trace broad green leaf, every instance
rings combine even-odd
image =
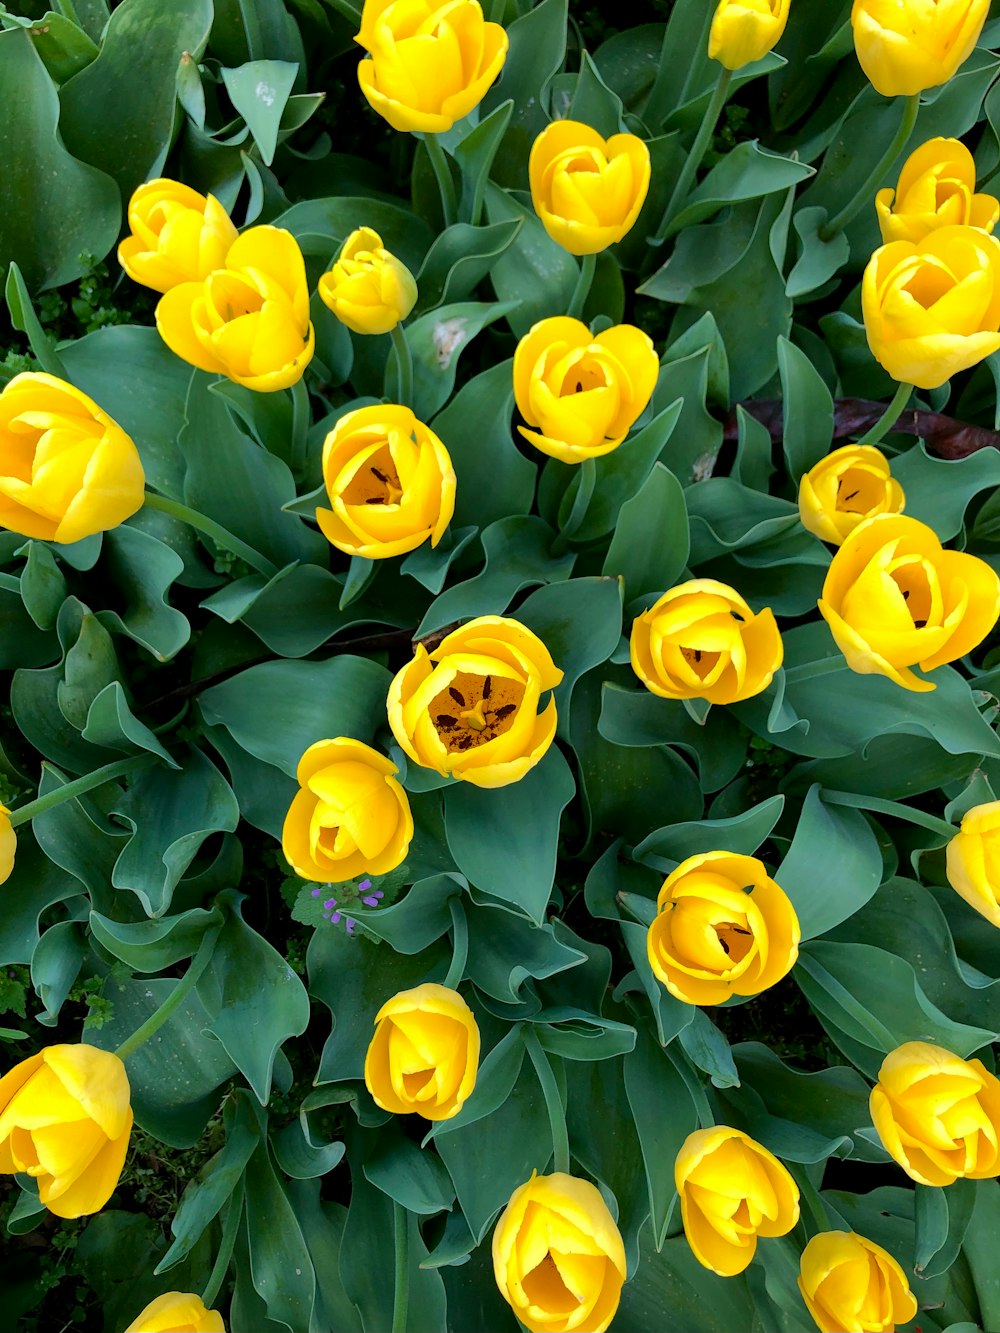
[[[394,1119],[377,1131],[376,1143],[365,1160],[363,1171],[368,1181],[412,1213],[420,1215],[432,1215],[452,1208],[455,1195],[450,1179],[439,1157],[431,1150],[422,1150],[405,1136],[399,1126],[399,1121]]]
[[[35,667],[51,661],[58,656],[58,644],[54,634],[40,630],[26,611],[17,583],[12,589],[0,583],[0,669],[9,670],[16,668]]]
[[[756,139],[738,144],[710,171],[692,193],[682,211],[672,220],[667,235],[672,235],[705,219],[724,206],[784,191],[803,182],[815,173],[813,168],[802,162],[785,157],[761,146]]]
[[[453,390],[459,357],[469,342],[486,327],[515,309],[515,302],[502,301],[497,303],[466,302],[439,307],[420,317],[407,327],[404,335],[411,350],[414,376],[413,401],[414,411],[420,420],[431,418],[445,405]],[[394,362],[390,362],[387,390],[394,402]]]
[[[507,26],[509,47],[500,79],[482,100],[482,114],[487,115],[503,102],[511,99],[513,107],[510,123],[491,173],[494,180],[506,188],[523,188],[531,145],[547,123],[545,94],[548,82],[562,67],[566,46],[567,0],[543,0]]]
[[[398,204],[363,196],[351,196],[303,200],[275,219],[273,224],[291,231],[306,252],[322,258],[325,262],[333,258],[347,237],[362,225],[372,228],[379,234],[385,248],[395,255],[415,274],[420,270],[422,261],[433,240],[432,232],[423,219]]]
[[[695,855],[716,850],[722,850],[742,855],[753,855],[770,834],[782,813],[786,797],[779,794],[771,797],[737,816],[668,825],[653,832],[636,847],[633,853],[636,860],[653,857],[679,862]]]
[[[344,1156],[345,1148],[342,1142],[315,1143],[309,1133],[307,1117],[300,1112],[299,1118],[271,1137],[271,1144],[277,1164],[286,1176],[299,1180],[311,1180],[325,1175],[336,1167]]]
[[[308,1249],[289,1199],[273,1168],[265,1139],[258,1143],[245,1169],[246,1198],[245,1205],[246,1228],[253,1285],[266,1306],[268,1317],[282,1324],[292,1333],[310,1326],[315,1295],[316,1280]]]
[[[178,768],[177,763],[149,728],[135,717],[128,705],[121,682],[114,681],[98,694],[88,709],[86,724],[81,733],[84,739],[102,747],[132,753],[135,748],[155,754],[171,767]]]
[[[315,1309],[317,1327],[328,1327],[340,1333],[363,1333],[358,1311],[347,1295],[340,1273],[340,1252],[348,1211],[343,1205],[320,1199],[321,1182],[290,1180],[285,1187],[308,1247],[316,1277],[317,1287]]]
[[[452,928],[451,899],[460,898],[467,883],[462,877],[453,873],[443,873],[415,880],[404,898],[389,905],[366,911],[363,907],[352,915],[378,938],[387,942],[395,952],[411,955],[422,952]],[[373,888],[387,883],[393,873],[382,878],[373,877]]]
[[[81,892],[79,882],[62,871],[39,847],[29,829],[19,831],[15,865],[4,886],[4,914],[0,921],[0,965],[28,964],[40,939],[39,923],[42,916],[54,903],[60,903],[78,896]]]
[[[425,1146],[430,1140],[481,1120],[504,1105],[519,1076],[525,1053],[525,1048],[518,1029],[514,1028],[490,1051],[482,1061],[478,1070],[474,1089],[460,1111],[453,1117],[433,1123],[423,1139]]]
[[[930,456],[920,441],[904,454],[891,461],[892,474],[903,488],[906,501],[905,514],[930,525],[942,541],[948,541],[960,531],[968,504],[980,492],[994,489],[1000,482],[1000,457],[994,449],[984,449],[956,461]],[[974,526],[974,540],[992,540],[1000,529],[992,495],[977,517]]]
[[[963,1244],[963,1252],[970,1266],[981,1313],[982,1327],[987,1328],[1000,1322],[1000,1272],[996,1263],[995,1251],[990,1242],[1000,1223],[1000,1200],[990,1181],[976,1182],[976,1200],[972,1222],[967,1230]]]
[[[469,297],[496,260],[513,242],[522,224],[517,218],[491,226],[472,226],[466,223],[458,223],[449,227],[438,236],[425,257],[420,272],[416,276],[418,291],[418,312],[434,310],[448,300],[455,302]],[[408,336],[413,326],[407,328]]]
[[[246,121],[264,163],[269,166],[273,161],[281,119],[295,80],[298,66],[284,61],[255,59],[235,69],[221,68],[222,80],[231,101],[236,110]]]
[[[561,246],[549,237],[537,216],[519,203],[511,194],[490,181],[486,191],[486,211],[492,225],[521,221],[514,243],[496,261],[490,270],[490,278],[499,301],[518,303],[509,310],[508,321],[516,337],[523,337],[537,321],[565,311],[568,306],[578,277],[578,262]],[[556,6],[564,9],[566,0],[544,0],[527,18]],[[504,143],[509,142],[519,131],[513,119]],[[501,162],[505,150],[501,149],[497,162]]]
[[[90,930],[103,948],[138,972],[158,972],[196,953],[208,928],[222,921],[221,913],[216,909],[193,908],[162,919],[133,922],[121,922],[92,910],[89,919]]]
[[[827,208],[815,206],[796,210],[792,220],[797,239],[797,257],[787,279],[785,290],[787,296],[793,300],[812,293],[829,281],[848,261],[851,251],[849,240],[842,230],[827,238],[820,234],[829,218]]]
[[[976,1182],[969,1179],[958,1179],[947,1189],[917,1184],[915,1188],[915,1211],[916,1245],[914,1259],[914,1270],[917,1276],[933,1277],[946,1272],[956,1259],[971,1221],[976,1199]]]
[[[561,1058],[572,1061],[600,1061],[624,1055],[635,1047],[635,1029],[627,1024],[589,1014],[580,1011],[559,1012],[559,1021],[540,1022],[543,1016],[549,1016],[547,1010],[537,1017],[537,1035],[543,1049]]]
[[[882,857],[878,842],[868,822],[860,812],[841,806],[823,804],[821,787],[813,786],[807,794],[791,846],[774,876],[793,904],[805,940],[824,934],[863,906],[877,889],[882,875]]]
[[[36,1021],[47,1027],[55,1026],[61,1008],[79,974],[86,952],[86,943],[79,921],[68,920],[55,922],[44,932],[32,956],[30,973],[33,987],[44,1009],[36,1015]]]
[[[39,541],[28,541],[27,546],[27,559],[20,578],[20,589],[25,608],[38,628],[45,630],[52,629],[67,592],[67,584],[48,545]]]
[[[120,788],[115,781],[76,799],[65,801],[36,816],[32,823],[36,840],[48,858],[85,886],[94,904],[109,910],[112,896],[109,889],[114,864],[128,837],[123,830],[107,823],[106,813],[120,796]],[[66,780],[48,765],[44,765],[38,795],[46,795],[65,785]]]
[[[786,338],[778,338],[778,365],[783,393],[783,447],[790,478],[794,483],[829,451],[833,437],[833,401],[830,392],[822,378],[805,354]]]
[[[61,84],[86,67],[98,55],[98,47],[85,30],[63,14],[49,11],[42,21],[29,29],[35,49],[55,83]]]
[[[631,600],[645,593],[664,591],[672,586],[687,564],[689,549],[687,514],[683,490],[674,475],[660,463],[656,463],[641,488],[620,510],[614,534],[602,570],[604,574],[624,578],[624,598]]]
[[[546,979],[578,967],[586,961],[586,953],[557,937],[554,927],[549,923],[539,926],[512,912],[493,905],[483,905],[467,909],[470,948],[466,972],[482,994],[508,1005],[527,1004],[536,1012],[541,1007],[531,1000],[531,989],[523,989],[530,978]]]
[[[513,100],[507,100],[498,105],[473,128],[450,150],[461,172],[460,217],[467,221],[478,223],[486,188],[494,158],[506,132],[513,108]]]

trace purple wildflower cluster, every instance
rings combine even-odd
[[[330,897],[323,902],[323,917],[335,925],[339,925],[343,919],[346,934],[352,935],[356,922],[339,907],[336,898]],[[372,908],[377,907],[384,894],[381,889],[371,889],[371,880],[367,878],[358,883],[357,892],[363,905]],[[319,898],[323,891],[323,886],[314,888],[311,892],[314,898]]]

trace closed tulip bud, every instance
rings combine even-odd
[[[885,1249],[854,1232],[830,1231],[813,1235],[801,1254],[798,1285],[806,1305],[821,1333],[893,1333],[898,1324],[910,1323],[918,1309],[901,1266]]]
[[[560,684],[563,675],[538,637],[514,619],[484,615],[447,635],[430,654],[421,643],[413,660],[396,674],[389,688],[387,707],[390,728],[403,751],[416,763],[481,787],[500,787],[521,779],[543,756],[553,740],[556,728],[556,706],[553,698],[539,714],[540,695]]]
[[[413,822],[406,793],[396,780],[397,766],[361,741],[340,737],[317,742],[307,749],[298,764],[297,779],[301,788],[292,802],[284,822],[282,844],[285,857],[298,875],[307,880],[335,883],[347,881],[365,873],[381,875],[394,869],[404,861],[413,835]]]
[[[529,158],[529,178],[533,206],[550,237],[571,253],[579,256],[597,253],[622,239],[635,223],[647,194],[650,177],[650,159],[647,144],[631,133],[619,133],[606,140],[586,123],[563,119],[552,122],[534,141]]]
[[[735,71],[761,59],[774,47],[783,34],[789,14],[790,0],[720,0],[714,16],[710,32],[708,54],[729,70]]]
[[[128,204],[128,221],[131,233],[118,246],[118,259],[125,272],[135,281],[163,293],[182,283],[201,281],[213,271],[224,267],[228,253],[239,234],[226,211],[213,195],[204,196],[184,184],[160,177],[136,188]]]
[[[324,481],[331,508],[317,508],[316,521],[331,544],[347,554],[378,560],[409,552],[428,540],[436,547],[453,516],[456,479],[449,454],[442,441],[405,406],[388,404],[361,408],[342,416],[324,442],[322,462]]]
[[[203,282],[188,282],[172,288],[162,297],[156,308],[156,325],[164,341],[173,352],[194,367],[224,376],[255,391],[270,392],[289,387],[299,381],[314,352],[314,330],[309,318],[309,296],[304,261],[296,239],[288,231],[270,226],[257,226],[241,234],[228,252],[225,267],[212,272]]]
[[[10,876],[13,870],[17,844],[16,834],[10,822],[10,811],[4,806],[0,804],[0,884],[4,883]]]
[[[764,1147],[739,1130],[725,1126],[715,1126],[689,1134],[676,1158],[674,1176],[681,1203],[684,1231],[694,1255],[703,1266],[724,1277],[737,1275],[747,1268],[756,1253],[758,1237],[781,1237],[793,1229],[799,1218],[799,1191],[786,1167]]]
[[[864,72],[877,91],[884,96],[910,96],[947,82],[973,51],[989,12],[989,0],[895,0],[854,0],[851,17],[856,54]]]
[[[533,429],[518,426],[520,434],[542,452],[570,464],[609,453],[621,443],[649,401],[657,381],[659,362],[650,337],[631,325],[616,325],[594,336],[582,321],[559,315],[537,323],[518,343],[513,362],[514,391],[518,410]]]
[[[418,1113],[430,1121],[446,1120],[456,1116],[475,1087],[480,1049],[480,1034],[474,1015],[458,992],[440,984],[426,983],[399,993],[382,1006],[375,1018],[376,1031],[365,1057],[364,1081],[375,1102],[383,1109],[398,1114]]]
[[[947,226],[931,232],[919,242],[895,241],[874,251],[862,280],[862,308],[868,344],[876,360],[894,379],[925,389],[939,388],[953,375],[974,365],[1000,348],[1000,241],[981,230],[971,226]]]
[[[864,519],[883,513],[899,514],[904,509],[905,499],[901,486],[891,475],[889,460],[875,446],[847,445],[831,452],[800,479],[798,500],[800,519],[806,529],[823,540],[839,546]]]
[[[976,173],[974,160],[968,148],[958,139],[937,137],[925,142],[910,155],[901,171],[896,190],[885,188],[877,193],[875,202],[882,238],[885,243],[902,240],[916,244],[933,231],[945,226],[969,225],[991,233],[1000,215],[1000,203],[993,195],[975,193]]]
[[[478,0],[365,0],[357,41],[370,55],[358,65],[360,89],[372,107],[396,130],[441,134],[477,106],[502,69],[508,47],[507,33],[498,23],[486,22]]]
[[[34,538],[68,544],[117,526],[144,504],[144,470],[132,438],[91,399],[69,383],[43,372],[25,372],[14,377],[0,394],[0,527]]]
[[[960,1178],[983,1179],[1000,1176],[1000,1081],[977,1059],[966,1061],[935,1044],[916,1041],[900,1045],[886,1056],[870,1098],[870,1115],[883,1146],[913,1180],[924,1185],[945,1186]]]
[[[966,902],[995,926],[1000,927],[1000,800],[975,806],[964,815],[959,832],[948,843],[946,855],[946,872],[949,883]]]
[[[534,1175],[514,1192],[496,1224],[491,1248],[497,1287],[524,1327],[534,1333],[605,1333],[616,1314],[626,1273],[626,1259],[621,1235],[598,1189],[593,1184],[560,1171],[544,1176]]]
[[[882,674],[908,690],[927,692],[936,685],[915,675],[910,668],[917,664],[924,673],[966,655],[984,639],[1000,616],[1000,578],[986,562],[967,553],[944,550],[932,529],[915,519],[886,514],[864,520],[845,540],[831,562],[818,606],[850,668],[862,674]]]
[[[713,850],[687,858],[666,878],[657,897],[657,913],[647,933],[647,955],[653,972],[675,997],[694,1005],[719,1005],[734,995],[757,995],[786,976],[797,959],[800,929],[796,913],[785,892],[767,874],[764,864],[754,857]]]
[[[671,700],[702,698],[714,704],[729,704],[751,697],[766,689],[783,660],[783,646],[773,613],[768,607],[756,614],[734,589],[714,580],[696,578],[671,589],[634,621],[630,645],[631,664],[636,674],[651,692]]]
[[[357,334],[386,334],[410,313],[417,299],[417,287],[412,275],[404,264],[383,247],[380,235],[368,228],[359,228],[347,238],[332,269],[320,278],[318,289],[321,299],[343,324]]]
[[[192,1293],[168,1292],[152,1300],[124,1333],[225,1333],[225,1325],[219,1311],[206,1309],[200,1297]]]
[[[123,1062],[114,1054],[83,1043],[49,1046],[15,1066],[0,1079],[0,1172],[28,1174],[36,1179],[41,1202],[58,1217],[73,1218],[97,1212],[106,1204],[120,1179],[133,1121],[129,1084]]]

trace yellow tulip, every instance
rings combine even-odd
[[[69,383],[43,372],[25,372],[14,377],[0,394],[0,525],[25,536],[67,544],[119,525],[143,506],[145,478],[141,461],[132,439],[89,397]]]
[[[764,864],[755,857],[714,850],[687,858],[666,878],[657,897],[657,913],[647,933],[647,954],[653,972],[675,997],[695,1005],[717,1005],[735,995],[756,995],[783,979],[797,960],[800,929],[795,911],[785,892],[767,874]]]
[[[315,518],[331,545],[348,554],[377,560],[411,551],[429,539],[432,547],[437,546],[453,515],[456,479],[448,451],[438,437],[405,406],[390,404],[365,407],[345,414],[326,438],[323,449],[323,477],[332,509],[317,508]]]
[[[929,140],[916,149],[907,160],[900,174],[896,190],[885,188],[877,193],[875,202],[882,238],[885,243],[902,240],[917,243],[934,230],[951,225],[970,225],[991,233],[1000,215],[1000,203],[993,195],[975,193],[976,173],[974,160],[968,148],[958,139],[937,137]]]
[[[16,834],[11,824],[9,817],[11,812],[0,803],[0,884],[4,883],[10,876],[13,870],[15,860],[17,844]]]
[[[606,140],[586,123],[563,119],[552,122],[534,141],[529,158],[529,179],[533,206],[549,235],[569,252],[578,256],[596,253],[621,240],[635,223],[648,191],[650,176],[650,159],[647,144],[631,133],[619,133]]]
[[[874,251],[862,279],[862,308],[868,343],[875,358],[894,379],[925,389],[940,387],[953,375],[972,366],[1000,348],[1000,241],[978,228],[969,226],[945,226],[929,233],[919,242],[895,241]]]
[[[413,833],[413,822],[406,793],[396,780],[397,766],[366,744],[348,737],[318,741],[307,749],[298,764],[297,777],[301,790],[294,797],[284,822],[282,842],[285,858],[301,878],[338,884],[364,874],[382,875],[398,867],[405,859]]]
[[[850,668],[862,674],[882,674],[908,690],[927,692],[936,686],[916,676],[910,668],[918,664],[924,673],[966,655],[984,639],[1000,616],[1000,578],[985,561],[966,553],[943,550],[934,532],[919,520],[885,513],[862,522],[834,554],[818,606]]]
[[[542,452],[570,464],[609,453],[621,443],[649,401],[657,381],[659,362],[650,337],[632,325],[616,325],[593,336],[585,324],[574,318],[559,316],[537,322],[516,346],[513,367],[514,390],[518,410],[533,429],[518,426],[520,434]]]
[[[851,17],[856,54],[864,72],[877,91],[884,96],[910,96],[947,82],[973,51],[989,12],[989,0],[854,0]]]
[[[212,272],[203,282],[187,282],[170,289],[156,307],[156,325],[167,346],[182,359],[200,369],[224,376],[255,391],[270,392],[291,386],[300,379],[314,352],[314,330],[309,318],[309,298],[304,261],[296,239],[288,231],[270,226],[257,226],[241,234],[229,250],[225,267]]]
[[[149,1303],[124,1333],[225,1333],[225,1326],[221,1314],[215,1310],[207,1310],[200,1297],[193,1293],[167,1292]]]
[[[413,276],[404,264],[383,247],[381,237],[370,228],[359,228],[347,238],[332,269],[320,278],[318,288],[321,299],[343,324],[358,334],[386,334],[409,315],[417,299],[417,288]]]
[[[1000,927],[1000,800],[975,806],[964,815],[959,832],[948,843],[946,855],[946,873],[950,885],[971,906],[995,926]]]
[[[806,1305],[821,1333],[894,1333],[897,1324],[910,1323],[918,1308],[902,1268],[886,1250],[864,1237],[853,1232],[829,1231],[812,1236],[802,1253],[798,1285]]]
[[[775,1156],[745,1133],[727,1126],[714,1126],[689,1134],[675,1160],[675,1183],[681,1202],[683,1226],[690,1247],[699,1262],[720,1276],[733,1276],[744,1271],[753,1259],[759,1237],[785,1236],[796,1225],[799,1215],[799,1191],[788,1171]]]
[[[889,461],[877,447],[854,444],[838,448],[819,461],[800,481],[798,501],[801,522],[806,529],[826,542],[839,546],[864,519],[883,513],[898,514],[904,510],[905,499],[901,486],[892,478]]]
[[[512,1308],[520,1323],[532,1333],[605,1333],[617,1311],[626,1271],[624,1245],[619,1231],[598,1189],[593,1184],[560,1171],[544,1176],[534,1175],[515,1191],[495,1227],[492,1244],[494,1272],[499,1291]]]
[[[1000,1081],[977,1059],[966,1061],[935,1044],[915,1040],[901,1045],[886,1056],[869,1102],[872,1121],[884,1147],[912,1179],[924,1185],[945,1186],[960,1178],[982,1179],[1000,1176]]]
[[[0,1172],[27,1174],[36,1178],[41,1202],[58,1217],[73,1218],[98,1212],[107,1202],[118,1183],[124,1162],[133,1121],[129,1084],[123,1062],[114,1054],[83,1043],[51,1045],[13,1067],[0,1081]]]
[[[436,983],[427,983],[399,993],[382,1006],[375,1019],[376,1030],[366,1053],[364,1076],[366,1086],[379,1107],[396,1114],[417,1113],[430,1121],[445,1120],[456,1116],[475,1087],[480,1049],[480,1033],[474,1016],[459,992]]]
[[[420,643],[413,660],[396,674],[390,686],[387,702],[389,723],[397,742],[411,760],[436,771],[487,788],[500,787],[521,779],[543,756],[554,738],[557,718],[554,698],[539,715],[540,694],[556,687],[564,677],[537,636],[514,619],[484,615],[449,633],[431,653]]]
[[[733,72],[763,58],[780,40],[788,19],[790,0],[720,0],[714,16],[710,32],[708,55]]]
[[[755,615],[737,591],[715,580],[695,578],[670,590],[634,621],[629,649],[633,670],[651,692],[669,699],[702,698],[714,704],[730,704],[753,696],[766,689],[783,660],[783,646],[772,610],[766,608]]]
[[[169,179],[160,178],[142,184],[134,192],[128,204],[128,221],[131,234],[123,239],[118,248],[119,264],[133,280],[163,293],[182,283],[201,281],[216,269],[225,267],[228,252],[238,236],[236,228],[220,202],[212,195],[204,196],[184,184]]]
[[[485,21],[478,0],[364,0],[360,30],[355,39],[370,55],[358,65],[359,86],[370,104],[395,130],[443,133],[477,106],[502,69],[508,47],[507,33],[499,24]]]

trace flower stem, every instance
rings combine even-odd
[[[409,1297],[408,1215],[406,1209],[399,1202],[393,1202],[395,1268],[393,1306],[391,1333],[405,1333],[407,1324]]]
[[[188,506],[146,490],[145,507],[162,512],[209,536],[221,547],[240,557],[255,570],[269,578],[278,572],[277,568],[271,561],[216,522]]]
[[[405,407],[413,407],[413,366],[411,350],[401,327],[398,323],[393,328],[390,335],[395,356],[397,375],[397,395],[394,401]]]
[[[596,253],[584,255],[581,260],[579,274],[570,301],[567,311],[569,317],[577,319],[581,317],[584,306],[592,284],[596,268]]]
[[[11,826],[15,827],[28,822],[37,816],[65,801],[75,798],[116,778],[145,768],[158,761],[159,757],[153,754],[144,754],[115,761],[58,788],[11,812],[9,820]]]
[[[207,931],[195,956],[184,975],[167,998],[141,1026],[117,1048],[115,1053],[123,1062],[131,1055],[167,1021],[194,987],[212,959],[216,942],[222,927],[221,923]]]
[[[805,1204],[817,1228],[817,1233],[825,1232],[831,1230],[832,1225],[821,1197],[808,1175],[806,1168],[802,1167],[792,1172],[795,1181],[799,1188],[801,1197]]]
[[[849,224],[865,204],[872,202],[872,192],[882,181],[886,172],[891,166],[910,138],[919,110],[920,93],[916,93],[906,98],[902,119],[896,134],[884,155],[853,196],[839,212],[819,229],[820,241],[828,242]]]
[[[873,445],[879,443],[893,428],[906,406],[914,387],[912,383],[900,383],[893,398],[883,414],[870,430],[864,434],[857,443],[863,445]]]
[[[443,986],[455,990],[463,977],[467,960],[469,943],[467,918],[460,898],[453,897],[448,900],[452,924],[453,954],[451,963]]]
[[[529,1024],[521,1027],[522,1040],[534,1066],[544,1097],[548,1114],[553,1148],[553,1168],[555,1172],[570,1173],[570,1160],[568,1135],[563,1104],[552,1068],[533,1028]]]
[[[231,1260],[239,1222],[242,1216],[244,1192],[244,1179],[241,1175],[231,1197],[220,1244],[213,1268],[201,1298],[206,1309],[211,1309],[217,1297]]]
[[[438,184],[445,228],[454,224],[457,218],[457,199],[454,184],[445,154],[436,134],[425,133],[423,140]]]
[[[673,220],[689,194],[694,177],[708,147],[728,95],[733,72],[723,67],[720,72],[716,85],[692,146],[679,175],[657,231],[651,241],[652,245],[660,245],[666,238]]]

